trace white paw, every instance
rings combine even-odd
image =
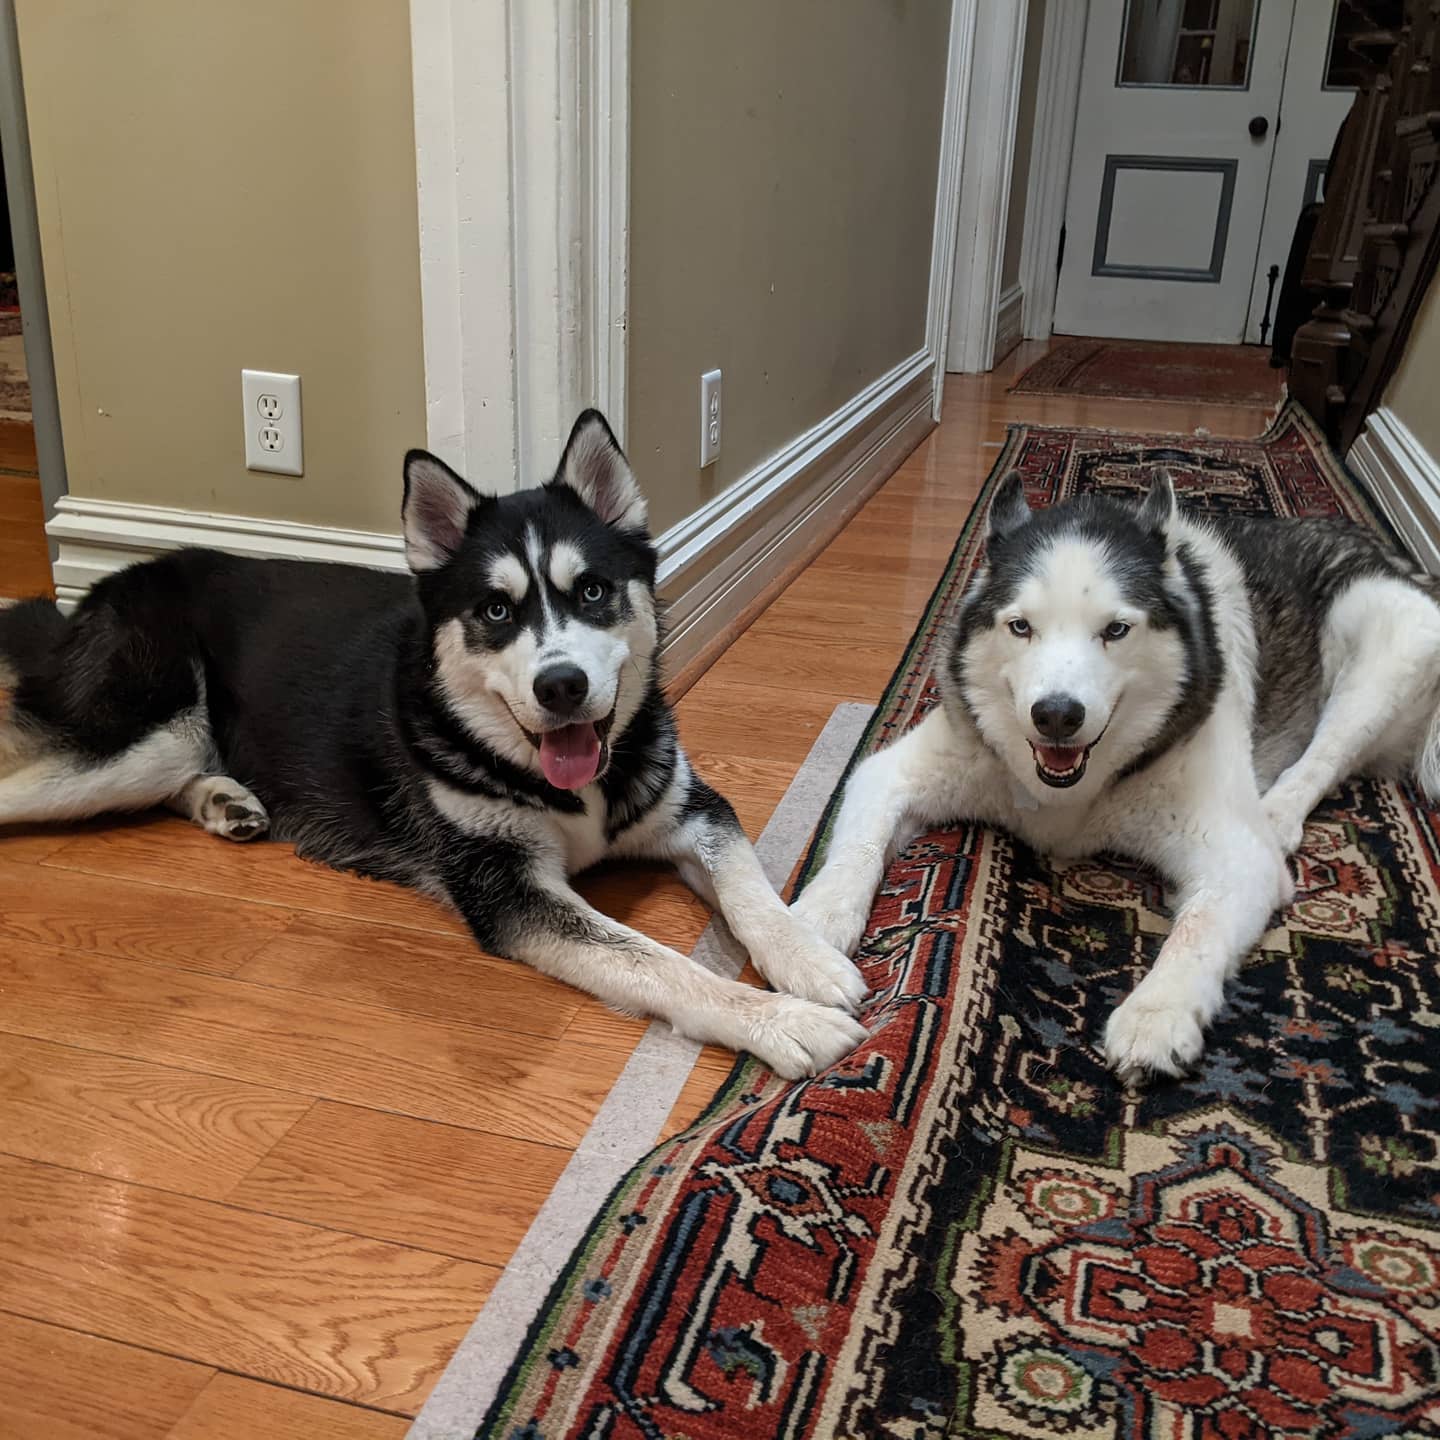
[[[1263,799],[1262,807],[1285,855],[1294,855],[1302,845],[1306,815],[1296,813],[1295,805],[1283,794],[1273,788]]]
[[[765,1000],[747,1028],[746,1049],[779,1075],[790,1080],[814,1075],[836,1063],[868,1037],[865,1028],[843,1011],[789,995],[782,995]]]
[[[869,988],[857,966],[818,936],[792,912],[789,934],[769,948],[767,955],[753,957],[766,980],[777,990],[821,1004],[852,1012],[856,1011],[869,993]]]
[[[1181,1076],[1198,1060],[1204,1049],[1204,1027],[1215,1009],[1201,1002],[1190,989],[1164,983],[1152,984],[1148,978],[1112,1013],[1106,1027],[1102,1050],[1109,1065],[1125,1080],[1143,1080],[1156,1075]]]
[[[198,808],[197,821],[207,832],[235,841],[242,842],[261,837],[268,831],[270,823],[267,812],[256,797],[243,787],[227,785],[223,782],[208,793]]]
[[[857,893],[852,889],[847,894],[843,886],[830,882],[823,871],[792,904],[791,912],[828,945],[843,956],[852,956],[858,947],[869,919],[871,895]]]

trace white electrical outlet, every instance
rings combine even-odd
[[[722,373],[719,368],[702,374],[700,385],[700,467],[704,468],[716,462],[720,452],[722,432]]]
[[[298,476],[303,475],[303,440],[299,375],[242,370],[242,382],[246,467],[253,470]]]

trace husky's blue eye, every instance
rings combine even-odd
[[[599,603],[605,599],[608,593],[608,588],[604,581],[590,577],[579,586],[579,593],[582,603],[593,605]]]
[[[1123,639],[1131,630],[1131,625],[1125,622],[1117,620],[1108,625],[1102,632],[1102,638],[1107,641],[1117,641]]]
[[[1021,638],[1028,638],[1031,634],[1031,627],[1028,621],[1022,618],[1016,618],[1007,623],[1011,633]]]
[[[485,606],[483,613],[485,621],[494,624],[505,624],[511,619],[511,607],[506,603],[499,601],[493,601]]]

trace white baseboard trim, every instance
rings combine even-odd
[[[1346,460],[1420,563],[1431,573],[1440,573],[1440,458],[1431,455],[1393,410],[1383,407],[1369,417],[1364,430],[1352,446]]]
[[[669,618],[664,660],[668,673],[675,674],[734,623],[749,604],[804,551],[822,514],[839,510],[870,485],[889,474],[932,427],[933,356],[921,350],[657,539],[659,588]],[[97,580],[129,564],[186,546],[205,546],[241,555],[335,561],[394,571],[406,569],[401,536],[66,495],[46,530],[60,549],[54,568],[57,602],[68,612]]]
[[[773,580],[802,554],[823,513],[838,511],[868,486],[889,474],[934,425],[931,410],[934,358],[924,350],[911,357],[659,538],[659,589],[666,606],[668,637],[664,660],[669,674],[676,674],[728,628]]]
[[[997,365],[1019,345],[1023,338],[1023,316],[1024,292],[1021,284],[1016,283],[1001,292],[998,300],[995,345],[991,367]]]
[[[59,500],[56,514],[45,528],[60,549],[53,569],[57,600],[63,610],[72,609],[94,582],[132,563],[187,546],[203,546],[246,556],[291,558],[341,562],[400,572],[406,569],[401,536],[226,514],[192,511],[66,495]]]

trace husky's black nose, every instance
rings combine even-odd
[[[1059,742],[1068,740],[1081,728],[1085,719],[1085,708],[1076,698],[1062,694],[1053,694],[1044,697],[1031,706],[1031,718],[1038,732],[1047,739]]]
[[[537,674],[532,685],[537,701],[550,713],[562,717],[572,716],[584,701],[588,692],[588,681],[585,672],[579,666],[569,663],[562,663],[549,666]]]

